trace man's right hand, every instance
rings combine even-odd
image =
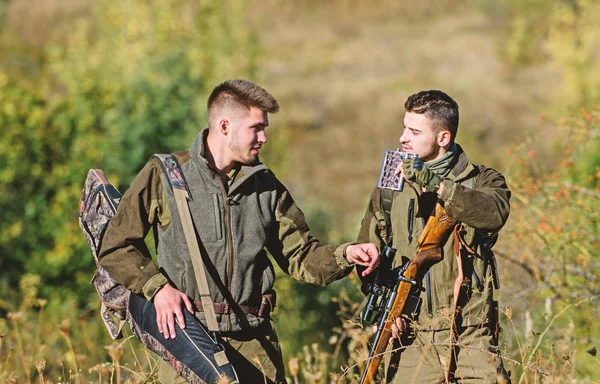
[[[182,330],[185,328],[185,319],[182,310],[182,301],[184,302],[187,309],[190,313],[194,314],[193,306],[188,296],[174,288],[167,282],[156,294],[153,300],[157,315],[156,319],[159,332],[167,339],[176,337],[175,326],[175,319]]]
[[[366,267],[366,268],[361,274],[363,277],[372,272],[379,264],[379,253],[376,245],[372,243],[362,243],[356,244],[348,245],[345,251],[346,255],[346,260],[350,263],[354,263]]]
[[[392,325],[392,336],[390,340],[390,343],[392,343],[394,339],[398,339],[402,332],[406,331],[407,324],[405,319],[401,317],[395,319],[395,323],[393,324]],[[373,332],[376,333],[378,328],[378,325],[374,324],[372,327]]]

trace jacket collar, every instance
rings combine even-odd
[[[206,143],[206,139],[208,135],[208,128],[204,128],[197,136],[190,149],[190,153],[192,160],[197,167],[204,172],[209,172],[218,176],[217,171],[213,168],[205,157]],[[229,189],[230,194],[254,174],[267,171],[268,167],[259,160],[256,164],[249,165],[238,163],[229,174],[231,181]]]
[[[457,160],[452,170],[447,178],[453,181],[458,182],[473,177],[477,173],[477,169],[468,159],[465,152],[460,145],[456,144],[457,146],[457,155],[456,153]]]

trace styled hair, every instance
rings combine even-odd
[[[226,107],[247,111],[253,106],[267,113],[277,113],[279,110],[279,105],[276,99],[262,87],[250,81],[242,79],[236,79],[234,80],[228,80],[220,84],[214,88],[209,97],[207,103],[207,108],[209,120],[209,125],[212,116],[216,111]]]
[[[419,92],[408,97],[405,103],[405,111],[420,114],[425,114],[432,122],[434,133],[436,134],[444,130],[448,130],[451,135],[451,139],[453,142],[457,134],[459,121],[459,111],[458,105],[450,96],[443,92],[438,90],[429,90]]]

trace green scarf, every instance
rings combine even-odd
[[[449,150],[439,159],[430,161],[425,163],[430,170],[436,174],[443,178],[447,176],[453,168],[455,161],[454,162],[457,152],[457,147],[456,143],[453,143]]]

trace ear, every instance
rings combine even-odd
[[[218,123],[218,128],[219,132],[226,136],[229,133],[230,129],[230,123],[228,119],[226,118],[221,118]]]
[[[440,147],[444,147],[448,146],[451,142],[451,134],[448,130],[443,130],[437,134],[437,143]]]

